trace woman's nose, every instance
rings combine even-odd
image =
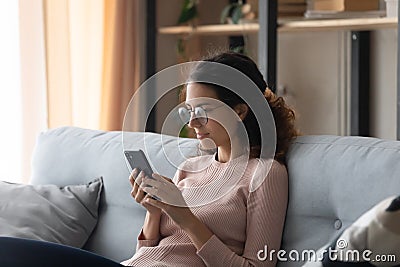
[[[188,123],[188,126],[191,128],[197,128],[201,127],[201,124],[198,119],[193,116],[193,114],[192,114]]]

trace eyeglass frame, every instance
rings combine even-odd
[[[187,125],[193,120],[197,120],[202,126],[206,125],[208,122],[208,112],[214,111],[214,110],[224,106],[225,105],[222,105],[209,109],[206,110],[205,108],[201,106],[194,107],[188,108],[190,107],[182,107],[178,108],[178,114],[183,122],[182,116],[181,118],[179,110],[181,110],[183,109],[189,113],[189,118],[188,122],[184,123]],[[200,119],[204,117],[196,117],[192,119],[191,120],[192,115],[191,114],[195,112],[196,108],[202,109],[204,112],[206,121],[204,123],[200,123],[202,122],[197,119]]]

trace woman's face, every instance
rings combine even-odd
[[[185,103],[188,109],[193,110],[197,107],[202,107],[207,114],[208,120],[206,124],[202,124],[200,119],[194,119],[193,113],[191,113],[191,119],[188,124],[188,126],[194,129],[198,140],[207,140],[207,138],[211,139],[217,147],[223,147],[230,146],[230,139],[227,130],[232,122],[232,114],[230,114],[231,110],[223,103],[219,101],[216,93],[214,89],[207,85],[199,83],[191,83],[187,85],[186,92],[186,99]]]

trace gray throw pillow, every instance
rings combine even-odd
[[[98,210],[103,182],[102,178],[100,177],[84,185],[71,185],[60,187],[53,185],[33,185],[9,183],[0,181],[0,236],[7,236],[47,241],[77,247],[83,247],[94,228],[97,222],[98,216]]]

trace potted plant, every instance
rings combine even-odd
[[[198,0],[185,0],[182,7],[181,11],[180,16],[177,23],[178,25],[186,23],[192,24],[193,20],[198,16],[197,6],[198,2]]]
[[[237,2],[228,4],[221,12],[220,21],[222,23],[234,24],[238,24],[244,20],[254,20],[256,16],[255,12],[253,10],[252,12],[252,7],[249,3],[245,3],[241,0]]]
[[[177,22],[178,25],[187,24],[190,26],[194,27],[195,25],[195,20],[198,16],[198,9],[197,11],[198,0],[185,0],[182,6],[180,15]],[[178,38],[176,47],[177,53],[179,57],[179,61],[183,61],[181,62],[187,61],[186,50],[186,43],[187,39],[191,36],[183,36],[179,38]]]

